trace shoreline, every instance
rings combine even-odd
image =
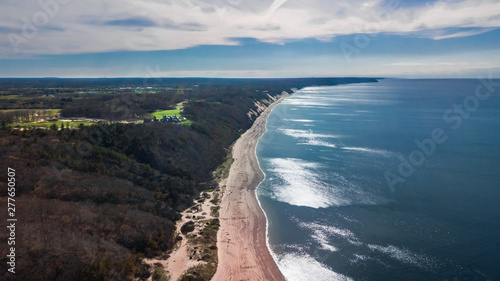
[[[265,177],[257,159],[256,148],[260,138],[266,131],[267,118],[274,108],[278,104],[291,94],[283,93],[266,108],[258,117],[253,124],[235,143],[232,150],[232,155],[234,159],[224,186],[222,186],[224,191],[220,206],[221,206],[219,218],[220,222],[220,228],[217,234],[218,262],[217,271],[211,280],[215,281],[238,280],[286,280],[279,269],[270,251],[267,239],[267,218],[259,202],[255,191]]]

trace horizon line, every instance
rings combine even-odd
[[[318,79],[341,78],[361,78],[384,79],[426,79],[430,80],[435,79],[447,79],[451,80],[462,79],[478,79],[478,77],[420,77],[416,78],[408,77],[401,77],[367,76],[312,76],[304,77],[306,76],[290,77],[209,77],[195,76],[173,77],[156,77],[148,76],[150,77],[130,76],[102,77],[41,77],[0,77],[0,79],[236,79],[260,80],[267,79]],[[491,79],[500,79],[500,76],[496,77],[491,77]]]

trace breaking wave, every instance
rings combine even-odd
[[[334,272],[331,268],[319,262],[309,255],[300,253],[287,253],[277,258],[277,264],[283,274],[288,281],[302,281],[306,280],[325,281],[353,281],[353,279],[342,274]]]

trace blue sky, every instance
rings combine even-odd
[[[0,77],[293,77],[346,76],[407,77],[455,77],[500,76],[500,2],[488,0],[427,1],[399,0],[348,1],[294,0],[219,0],[215,1],[201,0],[142,0],[136,1],[88,0],[27,0],[21,2],[8,0],[0,14]]]

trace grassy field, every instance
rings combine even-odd
[[[2,109],[0,112],[6,112],[21,111],[38,112],[43,111],[46,115],[51,116],[52,116],[60,112],[61,109]]]
[[[54,123],[59,129],[61,126],[61,124],[64,124],[64,127],[73,127],[73,128],[77,127],[81,124],[87,126],[95,124],[96,123],[86,122],[66,122],[58,121],[56,122],[36,122],[28,123],[16,124],[13,126],[24,128],[39,127],[50,128]]]
[[[163,118],[163,115],[170,116],[176,116],[180,118],[182,117],[182,114],[181,113],[183,109],[183,104],[178,104],[176,107],[176,109],[166,110],[161,110],[151,113],[151,117],[156,116],[157,119],[159,119]],[[181,122],[182,125],[189,126],[193,123],[192,122],[191,120],[186,120]]]
[[[176,116],[180,117],[181,115],[181,111],[178,109],[173,109],[171,110],[165,110],[157,111],[152,113],[151,116],[155,116],[159,119],[163,118],[163,115],[172,116]]]

